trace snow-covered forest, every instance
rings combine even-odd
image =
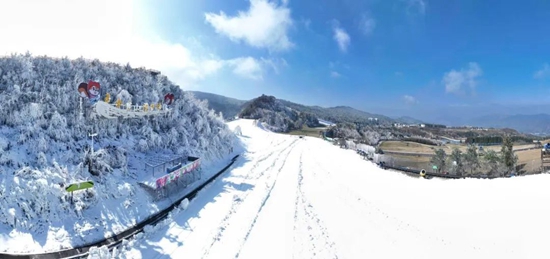
[[[128,195],[136,192],[134,187],[124,183],[124,179],[132,180],[141,169],[141,165],[129,166],[129,156],[156,154],[191,155],[200,157],[205,165],[228,154],[230,148],[237,140],[218,115],[207,109],[205,101],[198,101],[190,94],[186,93],[158,72],[141,68],[137,69],[112,63],[103,63],[96,60],[38,57],[26,54],[0,58],[0,154],[0,230],[4,231],[16,228],[21,231],[36,231],[56,221],[60,222],[73,211],[78,215],[101,200],[114,198],[114,192],[128,187]],[[104,119],[87,116],[79,120],[79,95],[77,91],[78,83],[94,80],[101,84],[101,97],[108,93],[113,97],[119,97],[135,104],[162,102],[165,93],[172,93],[176,96],[170,115],[144,117],[137,119]],[[75,206],[70,206],[68,201],[69,195],[62,187],[72,182],[91,178],[96,184],[94,188],[86,191],[86,195],[75,197]],[[81,170],[82,163],[89,152],[91,141],[87,134],[97,132],[98,136],[94,140],[95,155],[100,169],[97,175],[92,175],[86,170]],[[107,180],[113,175],[120,176],[117,183]],[[84,110],[89,113],[90,105],[84,102]]]
[[[265,123],[265,125],[269,130],[277,132],[288,132],[292,130],[301,129],[305,125],[311,127],[315,127],[320,125],[316,117],[306,112],[300,112],[286,106],[279,100],[272,96],[263,95],[245,104],[238,116],[242,118],[255,119]]]

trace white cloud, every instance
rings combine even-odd
[[[344,29],[340,27],[339,23],[336,21],[333,26],[334,38],[338,45],[340,50],[343,52],[346,52],[351,40],[350,37]]]
[[[362,16],[359,27],[363,34],[368,35],[372,34],[376,26],[376,22],[374,18],[373,18],[369,15],[366,14]]]
[[[0,9],[0,34],[3,38],[0,42],[0,55],[30,52],[35,55],[76,58],[81,57],[124,64],[128,63],[133,67],[144,67],[159,70],[171,80],[185,89],[195,88],[201,81],[225,68],[229,68],[237,76],[260,81],[267,70],[272,69],[277,73],[288,65],[284,59],[263,58],[259,60],[251,57],[244,57],[226,60],[207,52],[196,39],[185,46],[181,44],[169,42],[158,37],[148,29],[147,21],[141,19],[146,15],[140,14],[140,7],[131,1],[69,1],[65,0],[39,1],[25,1],[19,0],[9,2],[10,9]],[[94,14],[83,17],[84,13]]]
[[[257,59],[252,57],[240,57],[230,60],[222,61],[222,66],[231,68],[234,74],[243,78],[254,80],[263,80],[263,76],[270,69],[271,69],[278,74],[282,68],[289,66],[284,59],[280,59],[264,58]]]
[[[270,58],[272,59],[261,58],[262,63],[272,68],[276,74],[279,74],[281,69],[284,68],[288,67],[288,64],[286,60],[282,58],[278,59],[276,59]]]
[[[135,68],[141,66],[159,70],[173,81],[184,88],[191,87],[197,82],[212,74],[216,73],[223,65],[223,61],[213,55],[201,55],[180,44],[168,42],[151,33],[140,6],[130,0],[112,1],[105,0],[87,1],[73,1],[61,0],[39,1],[18,0],[3,4],[10,7],[0,9],[0,34],[2,38],[0,45],[0,55],[30,52],[35,55],[76,58],[81,57],[124,64],[128,63]]]
[[[454,69],[444,74],[443,79],[443,83],[445,87],[447,93],[460,94],[462,95],[468,93],[468,87],[470,91],[473,95],[475,93],[475,89],[477,85],[477,78],[482,75],[482,71],[479,65],[474,62],[470,62],[467,69],[464,68],[459,71],[454,70]]]
[[[337,78],[341,77],[341,74],[335,71],[331,71],[330,74],[331,77],[333,78]]]
[[[545,63],[541,69],[535,72],[534,77],[536,79],[542,79],[548,77],[550,77],[550,68],[549,64]]]
[[[259,80],[263,79],[263,69],[261,63],[257,60],[251,57],[245,57],[243,58],[239,58],[227,61],[227,64],[233,67],[233,73],[242,77],[251,79],[255,80]]]
[[[408,4],[408,11],[411,12],[416,12],[421,14],[424,15],[426,11],[426,2],[423,0],[407,0]]]
[[[261,48],[277,51],[289,50],[293,45],[288,36],[287,31],[293,23],[290,14],[290,10],[286,6],[286,0],[281,7],[273,2],[266,0],[250,0],[250,8],[245,12],[240,11],[236,17],[229,17],[223,11],[218,14],[210,13],[205,14],[206,21],[214,27],[217,33],[224,35],[237,42],[241,40],[254,47]]]
[[[404,94],[403,99],[405,102],[405,103],[410,105],[418,103],[418,102],[415,97],[409,95],[405,95]]]

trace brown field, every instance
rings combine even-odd
[[[517,164],[521,166],[521,165],[525,164],[525,166],[520,170],[524,170],[528,173],[532,173],[539,172],[541,169],[542,165],[541,154],[541,150],[539,149],[531,149],[533,150],[528,150],[515,152],[518,157],[518,162]]]
[[[389,165],[394,166],[407,167],[417,169],[427,169],[431,168],[430,157],[422,156],[400,155],[385,155],[386,159],[382,159]]]
[[[295,130],[288,133],[288,134],[293,135],[301,135],[315,137],[319,137],[319,131],[326,129],[326,127],[321,127],[311,128],[306,125],[304,125],[301,130]]]
[[[385,151],[397,151],[401,152],[422,153],[434,153],[436,149],[440,148],[444,149],[446,153],[450,154],[454,148],[457,148],[463,152],[466,152],[468,146],[464,144],[459,145],[457,144],[447,144],[443,146],[432,146],[418,143],[414,142],[404,141],[385,141],[380,144],[380,148]],[[536,144],[523,144],[521,145],[514,145],[513,149],[515,150],[527,148],[536,148]],[[488,146],[483,148],[486,150],[493,150],[500,153],[501,146]],[[540,150],[539,153],[540,156]]]
[[[436,148],[439,148],[436,146],[432,146],[418,143],[414,142],[404,141],[385,141],[380,144],[380,148],[385,151],[398,151],[402,152],[421,153],[434,153]]]

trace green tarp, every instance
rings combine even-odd
[[[71,192],[78,190],[80,190],[90,188],[94,186],[94,183],[91,181],[85,181],[87,182],[75,183],[71,184],[67,187],[66,188],[65,187],[66,191]]]

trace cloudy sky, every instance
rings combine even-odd
[[[373,0],[361,1],[339,0],[314,1],[308,0],[206,0],[164,1],[142,0],[135,1],[5,0],[0,11],[0,54],[29,51],[38,55],[85,57],[158,69],[184,89],[210,92],[241,99],[251,99],[264,93],[303,104],[326,106],[347,105],[367,111],[395,116],[407,115],[426,120],[439,120],[444,117],[463,117],[493,113],[531,113],[546,112],[546,105],[550,103],[550,25],[550,2],[543,1],[409,0]]]

